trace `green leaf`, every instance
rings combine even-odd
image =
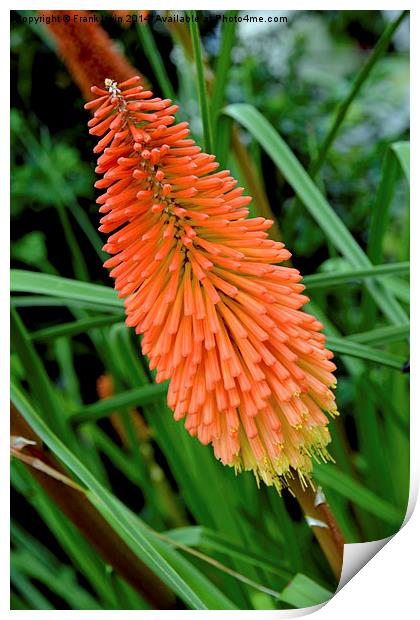
[[[333,142],[346,116],[348,110],[355,99],[361,88],[366,81],[376,63],[384,54],[391,42],[395,32],[403,20],[410,13],[404,10],[394,21],[389,24],[382,34],[371,55],[367,63],[362,67],[355,80],[351,89],[346,98],[343,99],[339,105],[330,129],[328,133],[320,147],[318,156],[311,169],[311,175],[316,174],[324,162],[329,149]]]
[[[211,104],[214,129],[214,135],[217,135],[216,127],[217,119],[219,112],[223,106],[225,101],[225,93],[227,85],[231,63],[231,56],[232,50],[235,40],[236,22],[235,18],[239,11],[235,10],[225,11],[225,17],[227,21],[222,24],[221,31],[221,39],[216,62],[214,82],[212,90]]]
[[[401,371],[405,362],[407,362],[405,358],[372,348],[352,341],[346,338],[328,337],[327,346],[336,352],[347,355],[378,363]]]
[[[333,596],[333,593],[321,586],[313,580],[303,574],[298,573],[286,587],[281,591],[281,600],[297,608],[302,608],[309,607],[325,603]]]
[[[387,148],[382,165],[381,177],[375,201],[373,207],[367,249],[367,253],[369,257],[374,264],[378,264],[382,261],[383,255],[383,244],[385,235],[389,225],[390,208],[395,191],[395,187],[398,170],[401,169],[409,182],[409,143],[401,142],[394,144]]]
[[[139,469],[134,461],[127,458],[127,453],[121,449],[97,426],[92,425],[91,430],[91,436],[97,449],[104,453],[120,472],[129,480],[139,487],[144,488],[147,483],[141,469]]]
[[[343,284],[346,284],[354,280],[362,280],[373,277],[376,278],[391,274],[396,274],[401,275],[409,273],[410,266],[408,262],[401,262],[375,266],[366,269],[342,271],[331,273],[316,273],[311,275],[305,276],[303,282],[310,290]]]
[[[30,503],[40,516],[55,539],[73,564],[88,582],[105,608],[110,609],[117,609],[115,594],[104,579],[105,574],[105,564],[76,527],[61,511],[24,467],[22,463],[12,461],[11,474],[12,484],[21,494],[25,495]],[[18,485],[17,471],[27,487],[26,491]]]
[[[180,553],[174,549],[163,539],[159,533],[155,532],[150,528],[133,513],[124,507],[128,518],[132,522],[134,529],[141,529],[144,534],[150,541],[176,570],[183,577],[190,583],[194,585],[194,591],[206,601],[210,609],[236,609],[228,598],[192,564]]]
[[[235,10],[225,11],[225,18],[233,20],[224,22],[221,27],[221,35],[220,46],[216,60],[214,79],[212,83],[211,96],[211,109],[213,129],[214,145],[214,151],[222,169],[228,167],[228,153],[232,130],[232,120],[228,117],[220,114],[225,103],[227,86],[232,62],[232,50],[235,42],[236,22],[235,18],[239,11]]]
[[[196,77],[198,97],[203,127],[203,134],[204,150],[211,154],[213,151],[213,136],[209,102],[209,97],[207,93],[205,79],[203,57],[200,36],[199,27],[195,10],[190,10],[190,29],[194,56],[196,72]]]
[[[176,101],[176,95],[171,82],[167,73],[166,68],[159,50],[154,38],[153,33],[149,24],[137,24],[137,32],[145,54],[151,65],[159,86],[164,97]]]
[[[270,573],[275,574],[283,578],[290,579],[292,573],[284,568],[273,563],[267,558],[254,553],[247,549],[242,548],[221,534],[202,526],[190,526],[171,530],[166,532],[165,535],[176,542],[193,547],[203,547],[214,551],[218,551],[229,557],[236,558],[246,563],[262,569]]]
[[[390,147],[395,154],[399,161],[402,170],[409,184],[410,180],[410,142],[405,141],[393,143]]]
[[[51,610],[55,608],[50,602],[31,582],[26,576],[12,566],[11,565],[10,574],[10,578],[11,582],[21,595],[29,604],[32,610]]]
[[[70,607],[75,610],[81,609],[92,610],[101,608],[91,595],[78,584],[74,571],[69,567],[61,564],[54,558],[47,566],[41,562],[31,554],[25,551],[14,552],[11,555],[11,567],[31,579],[35,579],[43,584],[50,590],[67,602]]]
[[[98,303],[91,302],[61,297],[30,295],[17,295],[11,297],[11,308],[42,307],[67,307],[74,313],[89,310],[101,313],[109,312],[111,314],[116,314],[120,317],[122,308],[118,308],[113,306],[104,306]]]
[[[12,259],[13,258],[29,265],[42,269],[47,261],[46,237],[44,233],[37,230],[35,230],[28,233],[13,243],[11,250]]]
[[[153,383],[147,384],[135,389],[125,391],[112,397],[107,398],[86,406],[82,407],[70,415],[70,422],[74,424],[80,424],[86,422],[92,422],[116,412],[126,409],[127,407],[142,406],[154,402],[157,397],[167,394],[168,382],[162,383]]]
[[[11,291],[15,292],[34,293],[69,299],[82,302],[91,302],[97,305],[106,307],[119,308],[121,311],[123,307],[121,301],[114,290],[100,285],[82,282],[57,276],[21,270],[11,270]]]
[[[324,487],[332,489],[337,493],[350,500],[355,504],[371,514],[396,527],[400,527],[403,519],[403,508],[397,508],[387,501],[381,498],[348,475],[338,469],[337,466],[333,467],[320,464],[314,464],[314,478]]]
[[[408,305],[410,304],[410,288],[409,283],[399,278],[388,276],[383,282],[384,286],[398,299],[402,302]]]
[[[64,236],[72,262],[74,272],[77,278],[81,280],[87,281],[89,276],[85,259],[75,235],[68,216],[66,205],[66,199],[62,197],[65,192],[63,188],[66,184],[58,171],[58,167],[60,162],[60,155],[64,153],[64,161],[67,162],[67,168],[73,169],[75,165],[68,165],[68,157],[74,156],[76,163],[78,163],[77,152],[67,148],[67,146],[61,145],[56,146],[57,151],[52,158],[51,152],[54,147],[50,140],[47,131],[42,135],[40,142],[33,136],[28,125],[25,118],[21,118],[22,129],[16,133],[33,162],[40,169],[47,179],[47,192],[49,195],[52,189],[55,198],[54,203],[63,230]],[[47,144],[42,144],[42,137],[46,137]],[[25,188],[26,192],[29,190]]]
[[[10,596],[10,609],[11,611],[20,610],[29,610],[30,608],[28,604],[19,596],[15,593],[16,592],[11,591]]]
[[[91,329],[104,326],[110,326],[114,323],[122,321],[124,317],[119,315],[104,315],[80,320],[44,328],[31,333],[30,336],[33,341],[47,341],[66,336],[74,336],[88,331]]]
[[[351,335],[346,338],[362,344],[365,343],[378,345],[387,344],[391,342],[399,341],[405,339],[409,336],[410,330],[409,325],[394,325],[396,326],[391,326],[374,329],[369,331]]]
[[[16,311],[12,309],[11,316],[11,345],[13,350],[18,354],[26,373],[29,383],[31,389],[31,393],[41,406],[43,415],[54,430],[59,436],[64,437],[69,443],[74,439],[71,432],[66,426],[60,410],[57,394],[42,363],[25,327]]]
[[[334,245],[349,261],[353,268],[367,268],[371,267],[366,256],[349,231],[327,202],[286,143],[269,122],[255,107],[247,104],[231,104],[224,109],[224,113],[232,117],[249,131],[275,163],[284,177],[294,190],[326,235]]]
[[[234,104],[225,108],[224,113],[232,117],[247,129],[272,159],[304,205],[322,229],[327,237],[349,262],[354,269],[370,269],[372,265],[369,259],[341,220],[326,200],[284,140],[256,108],[247,104]],[[381,287],[371,279],[366,279],[366,285],[383,313],[394,323],[408,322],[406,314],[396,301]]]
[[[209,590],[211,594],[206,601],[206,591],[203,589],[199,597],[189,583],[189,578],[193,579],[195,573],[192,566],[190,571],[185,570],[185,576],[181,577],[151,538],[133,523],[134,516],[122,503],[103,487],[81,462],[59,439],[49,428],[34,409],[18,386],[12,380],[11,387],[11,395],[12,401],[31,427],[54,453],[78,478],[88,489],[87,496],[117,533],[143,562],[193,609],[200,609],[227,608],[228,599],[220,593],[217,605],[214,599],[214,593],[219,591],[209,583]],[[229,608],[234,608],[233,604],[229,603]],[[190,564],[185,561],[184,566]]]
[[[216,461],[209,447],[203,447],[198,441],[191,438],[181,423],[173,423],[172,414],[164,401],[144,410],[147,422],[153,430],[156,439],[170,466],[188,508],[198,522],[220,532],[239,544],[247,545],[253,550],[259,546],[255,536],[255,525],[243,521],[242,513],[248,510],[257,510],[259,495],[252,477],[243,476],[237,477]],[[241,573],[246,573],[257,582],[262,577],[259,570],[232,558],[233,569]],[[240,591],[236,591],[236,595],[239,599],[241,608],[247,608],[250,604],[249,597]],[[207,491],[203,494],[203,481]],[[230,588],[235,587],[232,582]]]

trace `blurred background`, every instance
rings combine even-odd
[[[306,526],[296,501],[286,492],[282,502],[271,488],[257,492],[251,473],[236,479],[233,472],[213,461],[209,451],[187,436],[180,423],[174,424],[159,395],[152,406],[122,409],[77,429],[78,440],[91,455],[89,466],[116,497],[156,530],[199,528],[179,535],[179,541],[203,551],[243,575],[276,590],[286,587],[292,576],[303,573],[326,591],[333,591],[335,583]],[[93,148],[96,140],[88,134],[84,99],[57,53],[54,41],[45,25],[22,23],[31,12],[11,13],[11,124],[12,154],[11,205],[12,267],[111,286],[101,255],[96,198]],[[307,170],[316,159],[337,107],[346,98],[359,72],[370,57],[382,33],[399,12],[388,11],[287,11],[269,14],[287,17],[287,23],[237,24],[226,91],[226,103],[246,102],[256,107],[283,138]],[[408,375],[388,366],[339,353],[337,397],[341,416],[332,426],[332,451],[338,466],[317,466],[316,472],[349,543],[381,538],[394,532],[403,519],[408,491]],[[315,180],[327,200],[363,249],[368,248],[372,214],[381,187],[389,204],[389,216],[382,240],[381,263],[398,263],[408,261],[408,189],[405,177],[398,172],[390,185],[384,184],[384,160],[390,145],[406,142],[409,136],[409,20],[405,18],[355,98]],[[84,548],[81,537],[20,463],[12,461],[12,608],[147,608],[147,603],[133,593],[103,560],[90,574],[83,565],[83,554],[92,559],[92,550]],[[120,315],[112,315],[109,326],[66,337],[35,339],[38,355],[65,412],[80,410],[84,404],[136,387],[139,374],[151,380],[134,335],[125,329]],[[238,138],[245,147],[294,263],[303,275],[344,272],[350,266],[301,204],[271,158],[251,135],[239,128]],[[200,144],[202,131],[194,74],[180,30],[163,23],[122,26],[108,16],[102,25],[132,65],[138,68],[161,97],[155,65],[139,29],[149,29],[181,109],[177,118],[190,121],[192,134]],[[375,308],[359,281],[310,290],[314,313],[326,324],[328,334],[363,335],[357,342],[375,345],[404,361],[408,358],[407,333],[400,329],[400,338],[365,336],[373,330],[387,329],[387,319]],[[193,557],[193,566],[226,593],[239,608],[287,608],[301,605],[297,598],[278,600]],[[14,305],[29,333],[83,318],[72,306],[48,304],[16,295]],[[223,25],[210,10],[199,25],[208,68],[215,68],[220,48]],[[409,293],[407,276],[386,276],[387,290],[408,313]],[[231,149],[225,162],[248,191],[253,191],[243,169]],[[28,370],[20,354],[12,352],[12,374],[26,387]],[[180,443],[195,461],[178,466],[174,441]],[[111,583],[112,597],[95,587],[95,570]],[[226,514],[214,515],[208,504],[222,500]],[[114,370],[110,357],[123,354],[122,366]],[[248,543],[254,556],[252,561],[243,558]],[[197,469],[194,482],[188,479],[189,466]],[[257,563],[268,556],[272,571]],[[36,558],[28,570],[27,557]],[[230,538],[237,547],[227,550]],[[200,470],[212,478],[200,479]],[[91,318],[97,310],[85,310]]]

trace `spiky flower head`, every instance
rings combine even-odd
[[[213,155],[205,154],[189,136],[188,122],[175,123],[176,104],[153,96],[134,78],[121,83],[107,78],[104,88],[92,87],[98,98],[85,106],[96,111],[88,124],[92,135],[102,136],[94,151],[102,152],[95,172],[104,176],[95,186],[107,190],[97,199],[102,215],[100,231],[111,234],[103,249],[114,256],[105,262],[124,301],[127,316],[126,323],[143,336],[141,346],[159,382],[169,379],[168,402],[176,420],[185,419],[185,428],[204,444],[212,444],[217,458],[238,470],[252,470],[258,479],[281,489],[296,472],[304,484],[311,478],[312,458],[328,460],[329,424],[325,413],[336,414],[332,353],[325,348],[321,322],[301,309],[307,300],[298,270],[277,264],[291,257],[284,244],[267,238],[272,222],[260,217],[248,218],[250,200],[227,170],[220,171]]]

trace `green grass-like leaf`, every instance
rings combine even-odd
[[[377,350],[371,347],[351,341],[350,339],[345,338],[329,337],[327,341],[327,346],[336,352],[374,362],[400,370],[402,370],[403,366],[406,361],[404,357],[393,355],[383,351]]]
[[[152,67],[163,97],[176,101],[176,95],[169,77],[163,60],[158,47],[156,44],[151,27],[147,24],[137,24],[137,33],[146,56]]]
[[[405,339],[409,336],[409,326],[405,325],[394,325],[396,326],[391,326],[370,330],[366,332],[350,335],[347,339],[363,344],[381,345],[399,341]]]
[[[321,167],[334,140],[344,120],[351,105],[356,98],[360,90],[367,80],[373,68],[389,46],[396,30],[408,14],[408,11],[402,11],[394,21],[389,24],[382,34],[375,48],[366,64],[362,67],[355,79],[351,89],[346,97],[339,104],[330,129],[319,149],[319,153],[314,163],[311,167],[311,174],[315,175]]]
[[[297,608],[303,608],[317,605],[327,602],[334,594],[321,586],[313,580],[302,574],[297,574],[293,579],[281,593],[281,599],[285,602]]]
[[[84,333],[92,329],[100,327],[109,326],[117,322],[123,321],[124,317],[117,315],[106,315],[83,319],[82,319],[68,323],[61,324],[38,330],[31,333],[31,339],[34,341],[39,341],[43,342],[66,336],[69,337]]]
[[[198,97],[203,127],[203,140],[204,150],[208,153],[213,153],[213,138],[212,123],[211,119],[209,97],[206,90],[203,59],[199,28],[197,20],[197,15],[195,10],[189,11],[190,17],[190,29],[194,56],[196,72],[196,77]]]
[[[368,278],[379,278],[382,276],[393,274],[403,275],[409,272],[409,262],[396,263],[373,266],[369,268],[357,270],[356,269],[342,272],[326,273],[318,273],[306,276],[303,283],[311,290],[315,289],[347,284],[353,281],[364,280]]]
[[[381,179],[373,208],[367,249],[367,253],[369,257],[374,264],[378,264],[382,261],[384,237],[389,224],[391,202],[394,195],[396,179],[400,168],[409,183],[409,143],[405,142],[400,142],[392,145],[386,150],[382,166]]]
[[[92,303],[96,306],[109,307],[123,309],[122,302],[118,297],[117,294],[113,289],[100,285],[85,283],[58,276],[44,274],[22,270],[11,270],[11,291],[40,294],[69,299],[81,302]]]
[[[340,495],[348,499],[365,510],[369,513],[396,527],[400,527],[402,520],[402,510],[397,508],[390,503],[376,495],[360,483],[348,475],[339,470],[337,466],[333,467],[315,464],[314,469],[314,475],[316,479],[322,486],[333,490]]]
[[[126,390],[122,393],[83,407],[79,410],[72,413],[70,420],[73,424],[77,424],[94,421],[125,408],[146,405],[154,402],[158,397],[166,394],[168,386],[168,381],[160,384],[156,383],[147,384],[136,389]]]

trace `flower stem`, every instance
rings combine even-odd
[[[344,545],[344,537],[320,487],[314,489],[309,486],[305,489],[302,486],[300,481],[297,477],[290,482],[290,488],[299,503],[308,524],[311,528],[334,574],[339,581],[342,568]]]
[[[164,97],[175,101],[177,98],[160,53],[149,24],[137,24],[137,32],[146,55],[152,67],[159,86]]]
[[[190,30],[196,68],[196,75],[199,103],[203,126],[203,134],[204,148],[207,153],[212,153],[213,149],[212,128],[209,102],[209,98],[207,94],[205,78],[205,70],[203,60],[202,49],[198,24],[196,20],[197,15],[195,10],[189,11],[190,19]]]

